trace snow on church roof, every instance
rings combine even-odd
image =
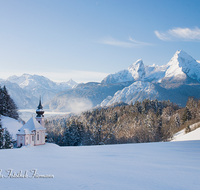
[[[38,130],[45,130],[45,128],[39,123],[38,122],[35,118],[31,117],[24,126],[20,128],[18,133],[16,134],[33,134],[33,132],[31,131]]]

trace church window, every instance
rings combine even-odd
[[[32,136],[32,141],[34,141],[34,136]]]
[[[37,139],[39,142],[39,133],[37,133]]]

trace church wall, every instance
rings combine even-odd
[[[17,135],[17,145],[19,148],[22,144],[23,147],[25,144],[25,135]]]
[[[41,145],[45,144],[45,130],[41,130],[36,132],[36,136],[35,139],[36,137],[35,145]],[[38,138],[38,134],[39,136],[39,141]]]

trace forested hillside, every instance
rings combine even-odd
[[[116,105],[111,107],[95,109],[91,111],[87,111],[77,116],[73,116],[69,118],[56,119],[52,120],[46,120],[46,126],[48,134],[48,141],[57,143],[57,144],[65,146],[90,145],[109,144],[132,143],[150,142],[167,141],[171,139],[176,132],[184,128],[188,129],[188,126],[196,122],[200,121],[200,100],[196,100],[193,98],[189,98],[186,107],[182,108],[175,104],[168,101],[164,101],[150,100],[146,99],[142,102],[137,101],[133,104],[129,105]]]

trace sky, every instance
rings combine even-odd
[[[5,79],[13,74],[19,76],[25,73],[43,75],[54,81],[67,81],[71,78],[77,82],[88,82],[90,81],[99,82],[110,73],[114,73],[127,68],[137,60],[142,59],[145,65],[150,65],[154,64],[159,65],[167,64],[173,56],[177,50],[183,50],[197,60],[200,60],[200,0],[130,0],[71,0],[36,0],[32,1],[22,0],[10,0],[8,1],[0,1],[0,78]]]

